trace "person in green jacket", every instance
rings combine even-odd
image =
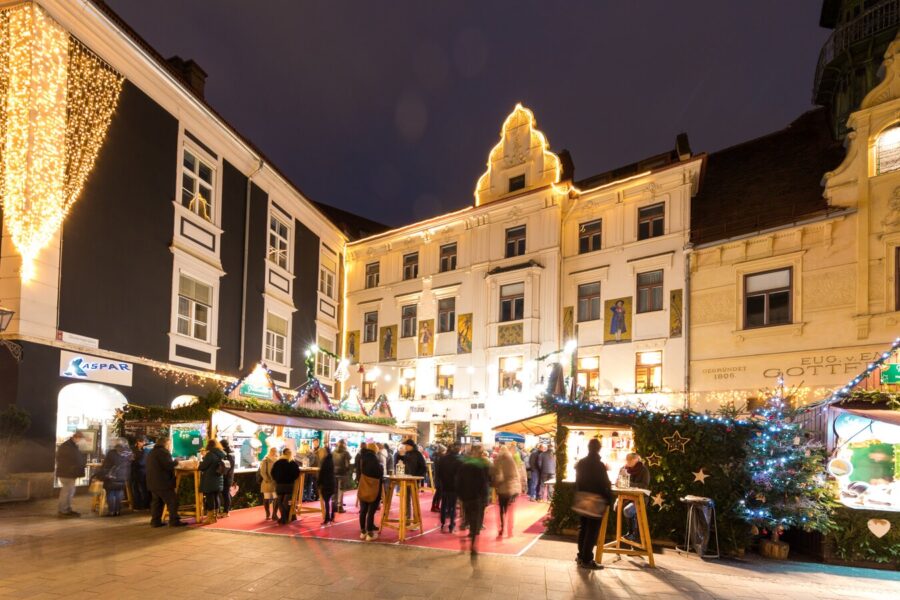
[[[211,438],[207,443],[205,454],[199,465],[200,477],[200,490],[204,495],[204,505],[208,518],[208,523],[216,523],[220,504],[220,498],[224,485],[224,472],[228,471],[230,465],[226,464],[226,455],[218,441]]]

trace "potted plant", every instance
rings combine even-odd
[[[21,440],[26,430],[30,427],[31,419],[27,412],[15,406],[11,405],[0,413],[0,502],[27,500],[30,496],[30,481],[25,478],[9,474],[11,457],[14,450]]]

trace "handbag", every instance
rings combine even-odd
[[[237,483],[231,485],[229,489],[229,493],[231,497],[235,497],[238,493],[239,491],[239,487]]]
[[[382,482],[376,478],[361,474],[357,494],[357,496],[361,501],[369,503],[374,502],[378,496]]]
[[[605,497],[597,493],[582,491],[575,492],[572,510],[579,515],[591,518],[601,518],[607,509],[609,504]]]

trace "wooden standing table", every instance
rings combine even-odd
[[[176,477],[175,493],[176,497],[179,495],[180,485],[184,478],[192,478],[193,482],[194,501],[193,505],[179,505],[178,511],[180,515],[189,516],[193,516],[198,524],[203,523],[203,498],[200,489],[200,475],[198,467],[188,468],[180,468],[176,467],[175,471]],[[168,507],[164,506],[162,520],[165,521],[168,517]]]
[[[623,555],[646,556],[650,568],[655,567],[652,545],[646,509],[645,496],[649,495],[648,491],[635,488],[622,489],[613,487],[613,494],[616,498],[616,530],[615,539],[609,543],[605,542],[607,529],[611,507],[607,507],[603,515],[597,545],[595,559],[597,563],[601,563],[604,552]],[[633,502],[635,506],[640,541],[636,542],[623,537],[622,528],[624,506],[629,502]]]
[[[433,492],[436,490],[434,476],[434,465],[433,461],[428,460],[430,461],[426,461],[426,470],[428,476],[426,480],[427,484],[423,481],[422,489],[427,489]]]
[[[324,500],[320,497],[320,508],[303,507],[303,491],[305,488],[305,483],[307,475],[314,476],[319,473],[319,468],[313,467],[301,467],[299,476],[294,485],[288,518],[289,523],[292,521],[295,515],[299,518],[301,514],[312,513],[320,513],[323,521],[325,517],[325,509]]]
[[[422,520],[419,499],[419,484],[425,478],[421,476],[401,475],[393,475],[388,477],[389,485],[385,495],[381,521],[381,529],[390,528],[398,530],[398,538],[401,542],[405,540],[407,530],[414,529],[422,529]],[[390,517],[392,507],[393,491],[395,485],[399,487],[399,516],[395,519]],[[412,515],[407,514],[407,501],[411,503]]]

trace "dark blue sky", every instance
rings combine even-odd
[[[395,226],[467,206],[503,119],[518,100],[531,108],[554,149],[570,149],[579,179],[673,148],[676,133],[687,131],[695,152],[709,152],[782,128],[809,107],[817,54],[829,31],[818,27],[820,0],[693,0],[689,2],[588,0],[557,2],[522,0],[329,0],[323,3],[303,0],[107,0],[116,11],[163,54],[195,59],[208,73],[206,99],[258,146],[310,197]]]

